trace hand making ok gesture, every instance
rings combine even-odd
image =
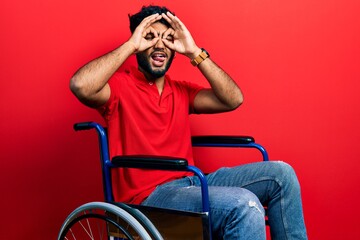
[[[161,15],[157,13],[149,16],[143,19],[143,20],[137,27],[128,41],[130,43],[133,45],[135,53],[143,51],[155,45],[156,43],[159,39],[158,35],[155,30],[151,27],[151,25],[162,18],[162,16]],[[151,34],[155,37],[150,40],[146,39],[147,34]]]
[[[162,40],[167,47],[175,51],[185,55],[192,59],[199,54],[201,50],[196,44],[190,33],[184,24],[180,20],[180,19],[169,12],[165,14],[163,12],[162,17],[172,26],[164,34]],[[173,37],[173,41],[170,41],[168,37],[169,35]]]

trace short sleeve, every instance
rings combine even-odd
[[[191,114],[196,113],[195,111],[194,104],[194,100],[196,96],[204,87],[194,83],[183,81],[179,83],[181,84],[181,86],[185,89],[186,89],[189,99],[189,113]]]
[[[121,74],[116,73],[109,79],[108,83],[110,88],[110,96],[108,100],[105,104],[101,106],[96,109],[101,115],[105,120],[110,120],[112,114],[119,103],[119,101],[117,101],[119,95],[119,91],[118,90],[120,86],[119,85],[120,81],[121,83]]]

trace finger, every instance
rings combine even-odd
[[[153,46],[159,41],[160,37],[159,37],[157,32],[153,27],[149,26],[148,28],[144,30],[143,34],[144,42],[144,48],[146,49]],[[147,35],[151,34],[150,35],[150,36]]]
[[[173,42],[166,39],[162,39],[162,41],[166,47],[172,50],[176,51],[175,46],[175,44]]]
[[[144,50],[149,48],[155,46],[156,44],[159,40],[159,38],[155,38],[150,41],[146,42],[146,44],[144,46]]]
[[[157,31],[153,28],[150,26],[146,28],[143,32],[142,36],[145,37],[146,37],[146,35],[150,33],[153,34],[154,37],[159,37]]]
[[[152,38],[154,39],[144,41],[141,46],[139,50],[139,51],[143,51],[147,49],[156,45],[156,44],[159,40],[159,38]]]
[[[146,28],[148,27],[153,23],[161,19],[162,17],[163,16],[158,13],[151,15],[143,19],[142,22],[138,25],[142,27]]]
[[[138,33],[139,34],[144,37],[144,31],[146,31],[149,26],[151,26],[152,23],[156,21],[160,18],[161,20],[162,16],[158,14],[153,14],[143,19],[143,21],[139,24],[135,30],[134,34]]]
[[[149,27],[150,26],[155,22],[161,19],[162,17],[161,15],[157,14],[156,15],[152,15],[151,18],[147,19],[145,27]]]
[[[166,39],[170,41],[170,40],[174,40],[174,37],[175,33],[174,29],[170,28],[168,28],[163,34],[162,38]]]
[[[148,21],[158,18],[160,16],[162,16],[158,13],[154,13],[156,14],[153,14],[144,18],[143,21]]]
[[[149,48],[150,47],[151,47],[155,45],[157,45],[155,44],[159,41],[159,37],[154,38],[153,40],[151,40]]]
[[[164,13],[162,13],[162,17],[169,23],[171,24],[172,22],[172,20]]]
[[[154,28],[150,27],[151,31],[151,33],[153,33],[155,38],[160,38],[158,31],[157,32]]]
[[[168,28],[163,34],[162,36],[162,40],[166,46],[172,49],[172,50],[176,50],[174,49],[175,47],[174,43],[175,39],[174,36],[175,32],[172,28]]]
[[[167,12],[165,16],[169,18],[167,19],[170,19],[171,22],[173,27],[174,27],[181,30],[183,29],[184,25],[180,20],[180,19],[172,14],[173,13]],[[163,14],[162,17],[164,17]]]
[[[170,24],[173,29],[176,29],[176,25],[169,16],[168,16],[164,13],[162,13],[162,18],[163,18]]]

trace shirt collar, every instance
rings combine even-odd
[[[143,86],[153,86],[154,84],[154,82],[152,82],[146,79],[145,75],[136,67],[134,66],[130,66],[127,70],[127,72],[133,76],[136,82]],[[167,74],[165,74],[164,83],[164,87],[162,95],[167,95],[172,93],[171,86],[170,88],[169,81],[171,80],[169,75]]]

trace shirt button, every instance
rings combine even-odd
[[[151,87],[154,83],[153,82],[149,82],[149,84]]]

